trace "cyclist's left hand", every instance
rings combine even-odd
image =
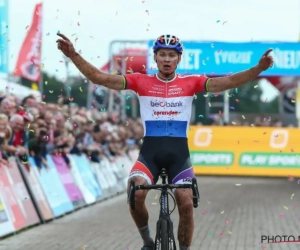
[[[266,51],[263,55],[259,61],[258,65],[261,70],[264,71],[273,66],[274,62],[273,57],[268,54],[272,51],[274,50],[272,49],[270,49]]]

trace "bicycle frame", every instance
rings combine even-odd
[[[169,196],[168,189],[185,188],[191,188],[193,193],[193,204],[194,208],[198,207],[199,200],[200,200],[197,183],[196,179],[194,177],[191,181],[191,184],[167,184],[167,173],[165,169],[163,169],[160,175],[162,179],[162,184],[150,185],[139,185],[135,186],[135,182],[131,179],[129,193],[127,202],[130,204],[131,209],[135,210],[135,190],[149,190],[156,189],[161,191],[160,202],[160,210],[159,219],[157,222],[157,228],[155,242],[155,250],[160,249],[161,229],[165,220],[167,223],[167,227],[169,242],[169,250],[176,250],[176,245],[173,230],[173,223],[170,218],[169,209],[169,199],[168,194]]]
[[[176,246],[173,229],[173,223],[171,220],[169,212],[169,203],[168,190],[167,186],[163,186],[161,189],[160,202],[160,212],[159,219],[157,222],[157,226],[155,241],[155,250],[161,249],[160,248],[160,244],[162,221],[165,220],[167,221],[169,236],[170,250],[176,250]],[[162,185],[166,185],[167,183],[167,174],[165,170],[163,168],[161,175],[162,181]]]

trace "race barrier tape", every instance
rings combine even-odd
[[[262,176],[272,176],[285,177],[289,176],[300,177],[300,136],[299,129],[295,128],[269,128],[257,127],[253,128],[249,127],[207,127],[191,126],[188,137],[191,160],[196,174],[231,175]]]
[[[9,157],[8,162],[8,166],[0,165],[0,238],[7,235],[18,231],[29,226],[43,223],[73,211],[77,209],[114,196],[120,192],[124,192],[126,189],[128,174],[124,166],[133,165],[132,159],[126,155],[110,159],[103,157],[99,163],[91,162],[86,155],[69,155],[70,165],[68,165],[62,156],[57,156],[47,155],[46,159],[49,168],[44,167],[40,168],[37,167],[33,158],[29,157],[29,162],[31,166],[29,172],[24,164],[16,157]]]

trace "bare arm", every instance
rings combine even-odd
[[[125,78],[122,76],[103,73],[94,66],[85,60],[80,54],[76,52],[72,43],[66,36],[60,33],[56,34],[63,39],[59,39],[55,42],[57,42],[58,49],[62,51],[65,55],[65,56],[69,57],[76,66],[81,72],[84,76],[94,83],[97,84],[105,86],[111,89],[117,90],[121,90],[124,89],[126,82],[125,83]]]
[[[268,49],[263,55],[256,66],[251,68],[247,70],[230,76],[214,78],[208,80],[207,84],[207,88],[209,92],[222,92],[222,91],[234,88],[241,86],[254,79],[262,72],[273,66],[273,60],[272,56],[269,56],[269,54],[272,50],[273,49]]]
[[[125,79],[123,76],[117,75],[107,74],[102,72],[90,63],[85,60],[80,54],[76,53],[74,56],[70,57],[72,61],[85,77],[87,78],[95,84],[97,84],[102,85],[111,89],[118,90],[123,90],[125,86]]]
[[[230,76],[222,77],[220,77],[209,79],[208,86],[208,91],[211,92],[221,92],[230,89],[239,87],[256,78],[263,70],[261,70],[259,66],[255,66],[255,67],[249,69],[245,71],[234,74]]]

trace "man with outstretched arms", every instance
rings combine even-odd
[[[184,76],[176,74],[175,70],[181,59],[183,48],[178,37],[171,35],[162,35],[155,42],[153,47],[154,59],[157,64],[158,71],[156,75],[135,74],[115,75],[104,73],[82,58],[80,54],[76,52],[70,40],[64,34],[58,34],[61,38],[57,40],[58,49],[70,58],[83,75],[95,84],[102,85],[115,90],[132,90],[137,93],[139,100],[144,129],[144,140],[138,158],[131,171],[129,181],[133,178],[136,185],[156,184],[160,170],[163,166],[168,172],[169,183],[180,184],[189,181],[194,175],[188,147],[187,134],[191,113],[193,96],[198,92],[220,92],[241,86],[254,79],[261,73],[273,65],[273,59],[269,54],[272,50],[267,50],[262,56],[257,65],[245,71],[230,76],[211,78],[201,75],[192,75]],[[180,250],[189,250],[191,246],[194,228],[192,189],[176,189],[175,194],[180,218],[179,222],[178,235]],[[154,242],[150,235],[148,224],[148,213],[144,203],[148,190],[141,190],[135,194],[136,209],[130,212],[143,240],[142,250],[154,250]]]

